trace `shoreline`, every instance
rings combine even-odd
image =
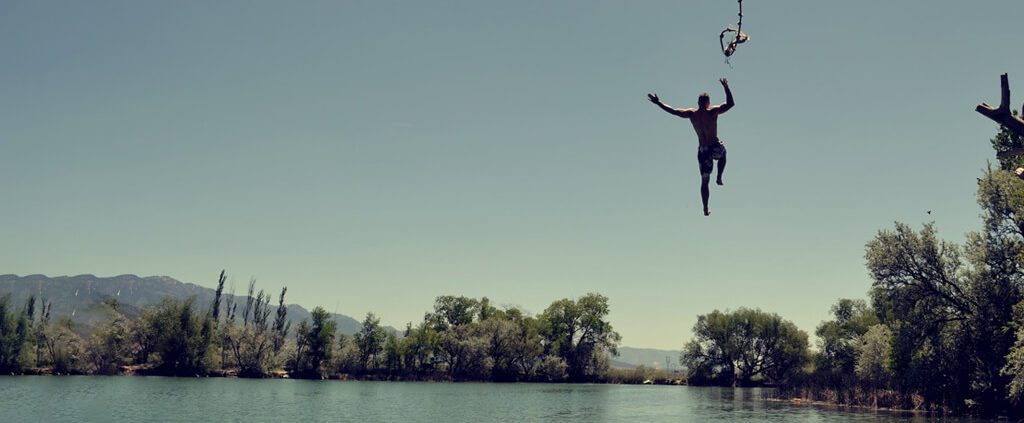
[[[221,378],[252,379],[256,380],[265,379],[322,380],[355,381],[404,382],[451,383],[484,383],[507,384],[517,383],[540,384],[591,384],[614,385],[690,386],[680,379],[668,380],[647,380],[640,382],[614,381],[555,381],[521,380],[498,381],[494,380],[459,379],[444,376],[406,376],[367,374],[363,375],[347,373],[335,373],[318,378],[296,376],[282,370],[272,371],[262,376],[255,377],[238,375],[237,371],[231,370],[224,370],[212,371],[206,374],[184,375],[166,374],[147,369],[134,366],[125,366],[120,373],[110,374],[72,372],[65,373],[56,372],[51,368],[31,368],[19,373],[0,374],[0,377],[15,376],[51,376],[55,377],[70,376],[123,377],[151,377],[188,378]]]
[[[873,412],[878,412],[888,414],[894,414],[929,417],[980,419],[983,421],[1007,421],[1005,417],[984,418],[967,415],[960,415],[945,413],[940,411],[921,409],[909,409],[886,407],[878,407],[866,405],[848,404],[844,404],[819,400],[812,400],[795,397],[791,398],[766,397],[765,401],[775,403],[783,403],[798,406],[807,406],[831,409],[836,409],[847,410],[860,413]]]

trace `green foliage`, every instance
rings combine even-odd
[[[117,315],[114,319],[94,332],[90,338],[86,348],[86,355],[93,373],[110,375],[119,373],[121,367],[129,362],[131,358],[131,337],[128,323],[121,315]]]
[[[407,343],[400,340],[394,332],[387,332],[383,344],[383,356],[385,357],[384,368],[389,374],[402,374],[406,368],[406,362],[407,356],[406,351]]]
[[[1010,378],[1008,389],[1008,398],[1017,406],[1024,405],[1024,300],[1014,307],[1014,320],[1010,326],[1016,333],[1016,341],[1006,357],[1007,363],[1001,371],[1002,375]]]
[[[411,325],[407,328],[406,335],[403,339],[404,346],[402,353],[405,357],[406,367],[416,374],[427,374],[433,371],[435,367],[435,358],[438,354],[441,348],[441,337],[429,320],[425,320],[416,327],[414,329]]]
[[[10,294],[0,296],[0,374],[20,373],[23,369],[26,360],[24,356],[26,343],[30,338],[31,333],[31,322],[34,311],[34,297],[30,298],[25,307],[19,312],[12,309],[10,305]]]
[[[433,320],[436,331],[443,332],[452,327],[456,327],[469,324],[473,322],[475,315],[479,313],[480,302],[474,299],[462,296],[441,296],[436,299],[433,314],[428,315],[426,319]]]
[[[478,299],[456,296],[438,297],[433,311],[426,314],[423,321],[416,325],[408,324],[402,337],[384,329],[375,315],[369,313],[352,341],[339,343],[340,352],[334,364],[340,372],[366,376],[446,378],[456,380],[522,381],[527,380],[566,380],[572,377],[566,356],[579,363],[581,376],[573,380],[601,380],[608,370],[609,354],[613,352],[619,337],[603,319],[607,311],[607,298],[592,294],[577,301],[565,300],[555,302],[549,312],[536,318],[527,315],[517,308],[498,309],[492,306],[487,298]],[[575,331],[568,348],[569,337],[563,332],[561,338],[565,343],[552,348],[550,340],[559,336],[557,331],[570,325]],[[301,323],[296,331],[301,337],[311,329]],[[563,319],[553,325],[548,316],[557,316]]]
[[[83,373],[83,366],[85,359],[81,339],[73,330],[74,323],[68,318],[60,320],[57,324],[45,326],[45,344],[49,359],[55,373],[64,374]]]
[[[591,293],[577,300],[565,299],[556,301],[549,306],[540,317],[541,323],[541,335],[544,340],[548,354],[562,358],[568,366],[568,378],[574,381],[595,380],[600,377],[603,366],[601,360],[606,358],[607,354],[616,355],[620,336],[605,319],[609,313],[608,298],[599,294]]]
[[[296,357],[294,361],[293,373],[300,377],[321,378],[326,376],[330,366],[335,341],[336,323],[330,316],[326,310],[321,307],[316,307],[311,314],[312,323],[308,324],[304,319],[296,330]]]
[[[464,324],[458,326],[454,326],[443,332],[441,336],[441,348],[447,364],[449,375],[458,379],[488,379],[494,361],[487,356],[487,340],[482,337],[477,324]]]
[[[360,374],[365,370],[361,359],[359,350],[354,342],[347,342],[339,346],[334,356],[334,361],[332,367],[342,373],[353,374]]]
[[[376,366],[376,362],[383,348],[386,337],[384,330],[380,326],[380,320],[372,312],[367,314],[361,326],[360,330],[352,337],[359,350],[360,354],[360,362],[365,369],[372,369]],[[401,353],[397,349],[395,353]]]
[[[886,326],[879,323],[870,327],[860,338],[860,343],[857,348],[859,353],[856,360],[855,369],[856,375],[876,387],[887,385],[891,374],[889,367],[892,348],[892,331]]]
[[[540,326],[536,319],[519,315],[511,316],[509,312],[505,318],[490,318],[479,323],[478,334],[483,340],[487,355],[490,359],[491,372],[493,380],[508,381],[513,381],[529,377],[537,365],[543,350],[542,341],[540,335]]]
[[[273,352],[276,356],[279,353],[283,346],[291,325],[291,321],[287,321],[287,306],[285,303],[285,295],[287,291],[287,287],[283,287],[279,297],[279,302],[273,327]]]
[[[224,344],[222,348],[228,349],[240,376],[245,377],[263,377],[267,375],[269,370],[277,364],[277,355],[283,346],[283,331],[286,327],[278,322],[283,318],[280,305],[278,309],[278,317],[275,321],[273,330],[269,326],[268,319],[271,311],[269,303],[270,295],[261,290],[254,296],[254,282],[250,282],[249,293],[243,313],[243,320],[241,326],[236,326],[232,320],[228,320],[222,328]],[[286,289],[283,289],[278,303],[283,304]]]
[[[1011,132],[1004,126],[1000,126],[1000,130],[997,134],[991,141],[993,149],[997,152],[1003,152],[1020,148],[1024,148],[1024,136]],[[1001,169],[1011,171],[1019,167],[1024,166],[1024,156],[1014,156],[999,159]],[[1014,109],[1013,115],[1017,116],[1018,112]]]
[[[549,382],[560,382],[565,380],[569,377],[568,370],[568,365],[563,358],[556,356],[548,355],[540,362],[537,371],[537,376],[539,380]]]
[[[783,383],[808,360],[808,338],[806,333],[800,330],[791,321],[785,321],[776,314],[770,314],[757,309],[741,308],[733,312],[723,312],[716,310],[706,315],[701,315],[693,329],[694,339],[686,344],[681,355],[681,364],[688,369],[688,380],[694,384],[716,384],[730,386],[748,386],[760,382]]]
[[[207,351],[211,341],[209,327],[212,323],[205,313],[200,314],[195,312],[192,298],[183,301],[167,298],[152,309],[146,310],[140,318],[140,324],[135,326],[135,330],[141,332],[132,337],[144,344],[142,362],[153,362],[156,371],[161,374],[186,376],[206,374],[208,367]]]
[[[819,340],[819,352],[817,363],[818,369],[848,374],[852,373],[857,362],[858,340],[871,327],[879,322],[874,311],[864,300],[840,299],[832,308],[833,320],[823,322],[816,328],[816,335]]]

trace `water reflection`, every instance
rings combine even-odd
[[[423,421],[466,422],[489,421],[649,422],[928,422],[940,420],[920,416],[868,412],[767,401],[768,389],[747,388],[743,389],[666,386],[379,382],[163,378],[146,377],[0,377],[0,421],[203,421],[216,420],[239,421]]]

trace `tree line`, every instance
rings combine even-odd
[[[180,376],[209,375],[236,375],[240,377],[288,376],[298,378],[344,377],[416,380],[538,381],[559,382],[605,381],[608,377],[610,357],[615,354],[621,338],[608,322],[608,298],[598,294],[556,301],[536,317],[517,307],[494,307],[487,297],[438,296],[432,311],[425,313],[423,320],[398,332],[382,326],[377,315],[368,312],[358,332],[350,336],[338,332],[336,322],[322,306],[312,310],[310,318],[292,327],[287,318],[284,287],[273,305],[271,295],[255,288],[255,280],[249,283],[247,296],[223,295],[226,276],[221,272],[212,303],[201,307],[193,298],[181,300],[170,298],[143,310],[138,318],[127,319],[114,299],[106,302],[111,319],[86,336],[68,319],[50,322],[49,303],[30,297],[23,305],[12,304],[10,295],[0,297],[0,374],[47,371],[62,374],[116,374],[129,373]]]

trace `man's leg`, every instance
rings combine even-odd
[[[709,193],[709,183],[711,174],[714,166],[713,159],[711,152],[706,150],[700,149],[698,153],[698,158],[699,168],[701,175],[701,193],[705,216],[709,216],[710,212],[708,207]]]
[[[722,178],[723,173],[726,165],[726,158],[724,155],[718,160],[717,165],[717,179],[716,181],[717,185],[724,185]]]
[[[710,213],[708,206],[709,196],[709,188],[710,174],[702,174],[701,193],[704,210],[704,215],[709,217]]]

